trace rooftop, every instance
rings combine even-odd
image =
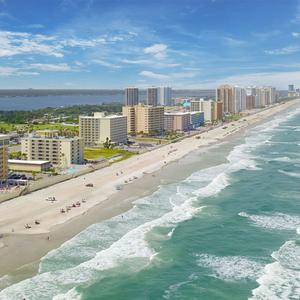
[[[36,165],[42,165],[48,163],[50,163],[50,161],[42,160],[20,160],[14,159],[10,159],[9,158],[8,163],[15,164],[19,164]]]

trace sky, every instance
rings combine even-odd
[[[77,88],[106,89],[123,88],[127,86],[143,87],[161,85],[168,85],[174,88],[185,89],[208,89],[226,83],[244,86],[251,85],[271,85],[281,89],[287,89],[287,85],[291,83],[300,87],[300,0],[138,0],[0,0],[0,89],[37,88],[50,88],[73,89]]]

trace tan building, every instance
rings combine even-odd
[[[91,116],[79,116],[79,136],[83,139],[85,146],[91,146],[98,145],[106,141],[106,137],[110,139],[112,143],[118,144],[127,142],[127,120],[125,116],[121,116],[117,115],[105,116],[103,112],[98,112]]]
[[[201,100],[192,100],[191,103],[191,110],[192,112],[196,111],[200,111],[204,112],[204,121],[210,123],[219,120],[221,120],[223,115],[223,103],[219,101],[207,100],[199,99]]]
[[[247,95],[246,98],[246,108],[247,110],[254,109],[255,107],[255,96],[253,95]]]
[[[21,172],[42,172],[46,171],[50,169],[51,165],[50,161],[36,160],[19,160],[12,159],[8,160],[8,166],[10,171]]]
[[[151,135],[160,134],[164,131],[164,106],[151,106],[139,104],[133,107],[126,106],[122,108],[123,116],[127,116],[127,127],[128,133],[132,134],[143,133]]]
[[[216,91],[216,101],[222,102],[223,104],[223,111],[225,114],[230,113],[234,113],[235,111],[235,91],[233,86],[227,85],[221,85],[223,86],[219,86]]]
[[[188,112],[168,112],[164,113],[164,129],[167,131],[177,131],[181,132],[190,130],[191,128],[191,114]]]
[[[84,160],[83,155],[83,141],[80,137],[69,138],[61,137],[47,138],[35,135],[27,137],[21,139],[21,152],[26,154],[28,160],[46,160],[51,162],[55,166],[62,167],[66,167],[72,164],[82,164]]]
[[[39,136],[47,138],[51,138],[58,137],[59,135],[59,130],[39,130],[35,132],[37,133],[36,134]]]
[[[218,121],[223,119],[223,102],[219,101],[214,101],[213,106],[214,104],[213,115],[213,121]]]
[[[8,176],[8,149],[10,137],[7,135],[0,134],[0,180],[6,180]]]

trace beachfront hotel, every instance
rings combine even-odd
[[[1,134],[0,137],[0,180],[2,181],[7,179],[8,175],[8,149],[10,137],[7,135]]]
[[[127,129],[129,134],[135,134],[142,133],[152,135],[161,134],[164,129],[164,106],[151,106],[140,104],[132,107],[130,106],[124,106],[122,109],[123,116],[127,116]]]
[[[256,108],[261,108],[270,105],[274,104],[277,100],[278,95],[275,88],[270,86],[258,87],[249,87],[245,88],[236,86],[222,85],[217,88],[216,93],[216,100],[223,102],[223,114],[237,113]]]
[[[55,166],[63,168],[71,165],[72,164],[81,164],[84,162],[83,153],[83,140],[78,137],[69,138],[63,137],[58,136],[54,134],[52,137],[47,137],[40,135],[36,134],[25,137],[21,139],[21,152],[26,154],[28,160],[38,160],[49,161]]]
[[[127,143],[127,120],[126,116],[117,115],[113,115],[105,116],[105,114],[101,112],[97,112],[92,116],[79,116],[79,135],[83,140],[85,146],[93,146],[98,145],[105,142],[107,138],[113,143],[116,144]]]
[[[167,131],[175,131],[182,132],[187,131],[191,129],[191,116],[190,112],[165,112],[164,115],[164,129]]]
[[[134,87],[129,87],[125,89],[125,97],[124,102],[125,106],[133,106],[138,104],[139,102],[139,92],[138,88]]]
[[[191,103],[191,112],[204,112],[204,121],[208,123],[211,123],[220,120],[222,120],[223,110],[223,104],[221,101],[217,101],[200,99],[198,100],[192,100]]]

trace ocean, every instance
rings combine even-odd
[[[193,172],[183,180],[162,185],[153,193],[137,200],[131,210],[104,222],[92,225],[58,248],[49,252],[41,261],[38,275],[13,285],[0,292],[0,299],[88,299],[120,299],[124,300],[151,299],[222,299],[226,300],[251,299],[300,299],[300,111],[299,107],[283,113],[266,122],[248,130],[244,136],[235,141],[233,147],[224,162]]]

